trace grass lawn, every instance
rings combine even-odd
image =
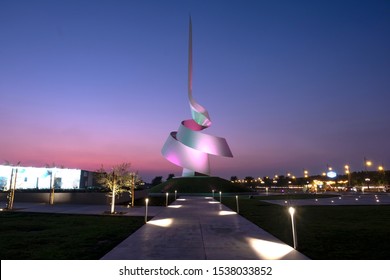
[[[57,260],[90,259],[99,259],[133,232],[144,224],[144,217],[129,217],[123,216],[119,217],[107,216],[55,214],[37,213],[5,212],[0,212],[0,259],[5,260],[13,260],[33,259],[46,260],[53,259]]]
[[[330,194],[318,194],[294,193],[287,193],[285,194],[261,195],[253,197],[256,199],[263,200],[282,200],[301,199],[314,199],[337,197],[340,195]]]
[[[296,208],[296,222],[298,242],[298,250],[312,259],[333,259],[337,260],[348,259],[390,259],[390,206],[386,205],[374,206],[302,206]],[[240,198],[240,214],[286,243],[292,246],[291,222],[287,207],[275,205],[260,201],[258,198],[250,199],[246,196]],[[222,202],[235,211],[236,207],[235,197],[225,197]]]

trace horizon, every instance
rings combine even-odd
[[[67,167],[92,171],[128,161],[145,181],[151,181],[155,176],[181,175],[181,169],[163,158],[161,149],[170,132],[177,130],[178,124],[191,115],[187,99],[188,11],[192,16],[194,64],[193,93],[195,99],[209,110],[212,124],[204,133],[224,137],[232,150],[233,159],[210,156],[211,175],[228,179],[232,176],[257,178],[291,173],[298,177],[303,176],[303,170],[308,170],[310,175],[323,173],[330,165],[340,174],[344,174],[344,165],[349,164],[351,172],[363,171],[365,158],[373,162],[369,170],[376,170],[380,164],[387,170],[390,165],[390,153],[387,142],[390,137],[388,105],[390,101],[390,19],[387,12],[390,8],[389,1],[329,1],[322,3],[280,1],[276,2],[256,1],[207,1],[165,1],[92,1],[24,1],[0,3],[1,33],[0,56],[0,123],[2,130],[0,141],[0,161],[38,167],[53,163]]]

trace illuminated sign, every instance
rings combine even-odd
[[[327,171],[327,177],[331,178],[335,178],[337,175],[337,173],[333,171],[329,171],[328,173]]]

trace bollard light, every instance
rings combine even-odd
[[[236,201],[237,209],[237,213],[239,213],[239,206],[238,197],[236,194]]]
[[[175,190],[175,201],[177,198],[177,190]]]
[[[293,243],[294,249],[297,249],[297,237],[295,223],[294,219],[295,209],[294,207],[289,207],[289,211],[291,218],[292,227],[293,239]]]
[[[168,195],[169,195],[167,191],[166,193],[166,206],[168,206]]]
[[[212,190],[212,196],[214,199],[214,194],[215,190]]]
[[[147,197],[145,200],[145,206],[146,204],[145,211],[145,223],[147,223],[148,215],[148,204],[149,200]]]
[[[220,198],[220,204],[222,201],[222,195],[221,197],[222,193],[221,191],[219,192]]]

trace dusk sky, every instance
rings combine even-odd
[[[362,170],[364,157],[373,161],[372,171],[382,164],[389,170],[390,163],[390,1],[287,1],[269,0],[247,1],[237,0],[218,1],[150,0],[62,1],[0,0],[0,161],[21,162],[23,166],[41,166],[52,162],[66,167],[92,170],[128,161],[146,182],[159,175],[166,178],[169,173],[181,175],[181,168],[170,163],[161,154],[161,149],[170,132],[178,129],[181,121],[191,117],[187,94],[188,22],[191,13],[193,28],[193,97],[210,112],[212,126],[202,132],[226,138],[235,158],[210,157],[212,174],[228,179],[232,176],[270,176],[290,172],[300,178],[305,168],[312,174],[320,174],[329,165],[343,174],[345,164],[350,164],[352,171]]]

